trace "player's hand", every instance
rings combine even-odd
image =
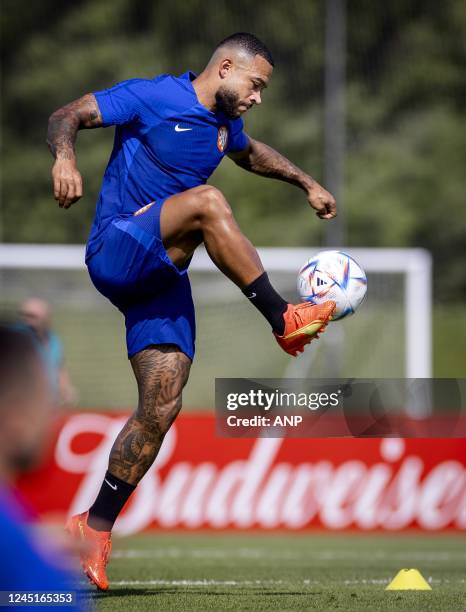
[[[54,197],[58,202],[60,207],[66,209],[81,198],[83,193],[82,188],[82,178],[80,173],[77,168],[74,160],[56,159],[52,169],[52,174]]]
[[[337,216],[336,207],[336,202],[334,197],[320,185],[316,182],[314,180],[310,187],[307,188],[307,195],[310,206],[316,210],[316,215],[322,219],[331,219]]]

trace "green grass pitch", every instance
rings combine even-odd
[[[109,567],[110,591],[98,594],[92,587],[84,586],[85,596],[95,602],[97,610],[120,610],[251,610],[352,610],[445,611],[466,609],[466,543],[463,535],[345,535],[226,533],[178,533],[145,534],[116,541]],[[432,586],[432,591],[386,592],[385,587],[398,570],[404,568],[418,568]]]

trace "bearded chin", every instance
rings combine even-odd
[[[239,102],[239,96],[233,91],[223,86],[218,89],[215,95],[216,103],[216,107],[217,111],[223,112],[226,116],[232,119],[238,118],[240,114],[238,110]]]

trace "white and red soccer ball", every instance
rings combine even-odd
[[[364,298],[367,290],[367,279],[364,271],[358,263],[349,255],[340,251],[334,250],[330,251],[321,251],[309,259],[299,270],[297,287],[301,301],[319,304],[332,299],[336,302],[336,310],[331,320],[338,320],[354,313]]]

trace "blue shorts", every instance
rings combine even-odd
[[[91,279],[98,291],[110,300],[125,316],[128,358],[150,345],[173,344],[193,360],[195,348],[195,316],[190,284],[187,272],[188,263],[184,269],[177,268],[168,257],[161,239],[160,228],[160,212],[164,202],[155,203],[139,215],[121,215],[111,221],[101,235],[101,241],[86,261]]]

